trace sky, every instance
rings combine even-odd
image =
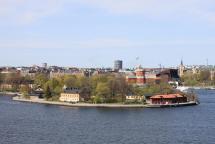
[[[30,66],[35,64],[40,65],[45,61],[50,65],[86,67],[113,67],[113,60],[120,59],[124,61],[124,67],[134,67],[140,64],[144,67],[157,67],[160,65],[166,67],[179,65],[182,58],[185,64],[206,64],[207,58],[209,64],[215,65],[215,13],[215,0],[117,0],[0,0],[0,49],[1,53],[0,60],[0,66]]]

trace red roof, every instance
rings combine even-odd
[[[176,98],[183,97],[182,95],[178,94],[169,94],[167,95],[156,95],[151,97],[151,99],[159,99],[163,98],[170,99]]]

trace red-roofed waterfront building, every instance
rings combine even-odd
[[[151,104],[173,104],[182,103],[186,103],[187,101],[187,97],[183,96],[179,94],[169,94],[167,95],[157,95],[150,97]]]

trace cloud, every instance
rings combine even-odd
[[[158,20],[162,19],[169,20],[185,20],[183,19],[192,20],[205,20],[215,22],[215,10],[213,7],[215,4],[215,0],[153,0],[0,0],[0,18],[6,21],[21,24],[28,24],[53,15],[57,14],[67,8],[74,9],[80,8],[82,6],[87,6],[93,9],[96,9],[100,11],[107,12],[113,15],[135,15],[142,16]]]
[[[63,6],[61,0],[0,0],[0,18],[7,22],[11,23],[22,24],[28,24],[36,21],[42,18],[56,14],[62,7]]]
[[[183,20],[184,18],[197,20],[202,18],[205,19],[210,20],[208,21],[214,20],[214,16],[215,10],[213,7],[215,5],[215,1],[213,0],[160,0],[78,0],[78,1],[96,8],[99,8],[106,11],[111,14],[120,15],[141,15],[149,18],[156,19],[167,19],[171,20],[175,19],[177,20],[179,18]]]

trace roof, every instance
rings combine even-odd
[[[80,89],[78,88],[65,88],[64,91],[64,93],[72,93],[70,94],[74,93],[72,94],[76,93],[80,93]]]
[[[175,98],[184,97],[182,95],[178,94],[170,94],[166,95],[156,95],[151,97],[151,99],[161,99],[162,98],[167,99],[171,99]]]

